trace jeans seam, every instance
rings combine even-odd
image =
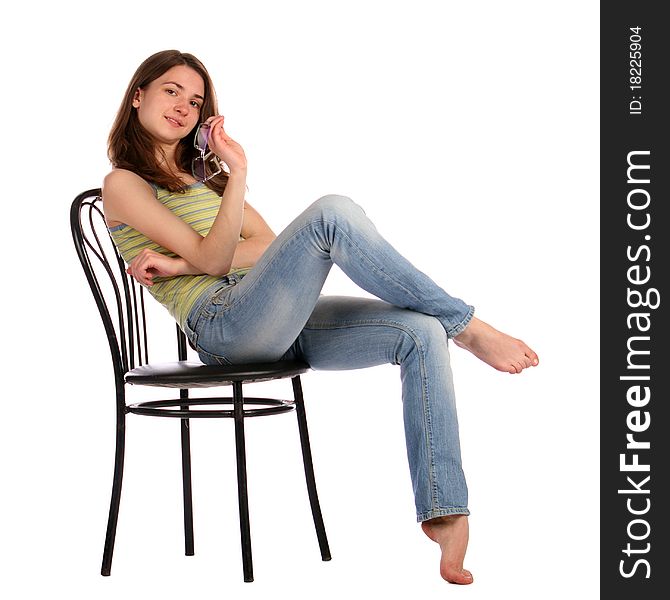
[[[415,332],[405,324],[396,321],[384,319],[367,319],[363,320],[354,320],[345,322],[341,321],[332,324],[327,322],[306,325],[304,329],[322,330],[327,329],[339,329],[354,326],[379,325],[380,324],[393,326],[402,330],[407,330],[415,334]]]
[[[431,502],[433,510],[438,505],[438,496],[436,470],[434,456],[434,451],[432,421],[432,415],[430,407],[430,391],[427,389],[428,385],[428,379],[425,367],[425,349],[415,332],[408,328],[411,332],[416,346],[419,353],[419,359],[422,381],[422,400],[424,416],[426,428],[426,444],[429,462],[429,480],[431,492]]]

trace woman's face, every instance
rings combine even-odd
[[[204,83],[202,78],[195,70],[183,65],[179,65],[172,68],[142,89],[138,89],[133,100],[133,107],[137,109],[138,118],[143,127],[161,143],[170,145],[175,144],[189,133],[198,124],[200,117],[200,111],[204,98]]]

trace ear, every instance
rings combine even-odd
[[[132,105],[134,108],[138,108],[140,106],[140,102],[142,97],[142,92],[144,91],[140,88],[138,88],[135,93],[134,97],[133,98]]]

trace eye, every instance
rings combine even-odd
[[[166,88],[165,92],[171,95],[176,95],[176,90],[170,88]]]
[[[200,104],[196,101],[191,101],[191,105],[195,108],[199,110],[200,108]]]

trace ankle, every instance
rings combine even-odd
[[[458,335],[454,336],[453,340],[461,344],[467,344],[477,335],[477,331],[482,323],[478,318],[473,316],[463,330]]]

